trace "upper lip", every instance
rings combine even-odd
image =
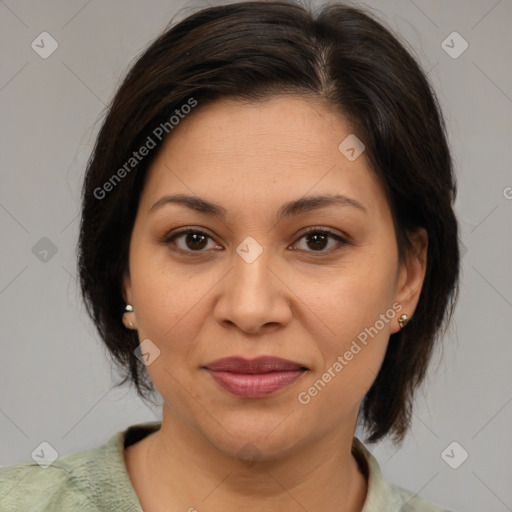
[[[230,357],[220,359],[206,365],[206,368],[213,371],[221,371],[237,373],[256,374],[281,371],[308,370],[305,366],[299,363],[293,361],[271,356],[263,356],[255,359],[246,359],[242,357]]]

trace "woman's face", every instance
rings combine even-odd
[[[392,218],[384,191],[368,165],[364,152],[358,157],[353,137],[340,146],[352,132],[345,120],[318,103],[295,97],[275,97],[265,102],[246,104],[226,99],[198,109],[176,126],[149,171],[141,198],[130,244],[129,273],[125,279],[125,299],[135,307],[129,317],[145,345],[149,375],[164,401],[164,420],[178,422],[226,454],[237,456],[249,442],[262,458],[271,458],[329,437],[353,434],[359,406],[379,371],[390,335],[399,329],[398,319],[401,314],[413,315],[424,278],[424,264],[412,257],[400,268]],[[263,356],[282,358],[296,363],[295,371],[245,375],[212,371],[212,362],[231,356],[250,360]],[[179,194],[216,205],[223,217],[164,198]],[[426,259],[426,234],[423,230],[415,241],[418,252]],[[186,229],[198,231],[194,234],[172,236]],[[339,200],[307,200],[321,196]]]

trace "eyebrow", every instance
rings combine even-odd
[[[305,197],[285,203],[280,208],[277,215],[277,221],[297,215],[303,214],[333,205],[353,207],[367,214],[366,208],[359,201],[340,194],[334,194],[332,195],[320,195]],[[151,213],[167,204],[178,204],[200,213],[216,217],[224,221],[227,216],[227,210],[220,205],[206,200],[196,196],[191,196],[184,194],[173,194],[164,196],[154,203],[148,212]]]

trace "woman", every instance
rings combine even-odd
[[[0,470],[0,497],[4,510],[247,511],[339,510],[344,512],[439,511],[440,507],[383,479],[377,461],[354,435],[358,421],[372,443],[389,436],[399,444],[408,429],[414,392],[424,379],[432,350],[449,321],[456,300],[459,269],[458,227],[453,208],[456,189],[442,116],[435,95],[417,63],[385,26],[360,10],[333,3],[316,14],[288,2],[248,2],[204,9],[165,31],[134,64],[114,98],[100,132],[85,175],[79,249],[80,284],[88,310],[112,356],[141,396],[148,400],[156,390],[163,398],[162,421],[131,426],[101,447],[62,457],[43,469],[37,464],[21,464]]]

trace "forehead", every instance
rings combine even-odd
[[[261,158],[278,155],[282,159],[293,161],[299,158],[303,158],[325,162],[326,158],[335,154],[332,149],[337,150],[340,133],[351,133],[348,122],[341,116],[316,99],[309,99],[293,96],[276,96],[255,102],[249,102],[231,99],[223,99],[201,107],[200,103],[193,113],[182,121],[167,140],[166,146],[169,151],[175,151],[184,144],[191,159],[201,156],[194,149],[205,149],[218,158],[235,156],[241,160],[253,160],[254,166],[261,162]],[[330,147],[329,153],[324,151]]]
[[[242,198],[269,205],[312,194],[339,193],[353,197],[370,209],[387,208],[382,185],[368,165],[364,152],[352,162],[338,148],[348,136],[353,136],[351,126],[344,117],[317,100],[288,96],[278,96],[262,101],[248,103],[231,99],[223,99],[204,106],[199,105],[172,130],[149,170],[142,202],[154,200],[164,193],[177,191],[212,198],[222,197],[238,207]]]

